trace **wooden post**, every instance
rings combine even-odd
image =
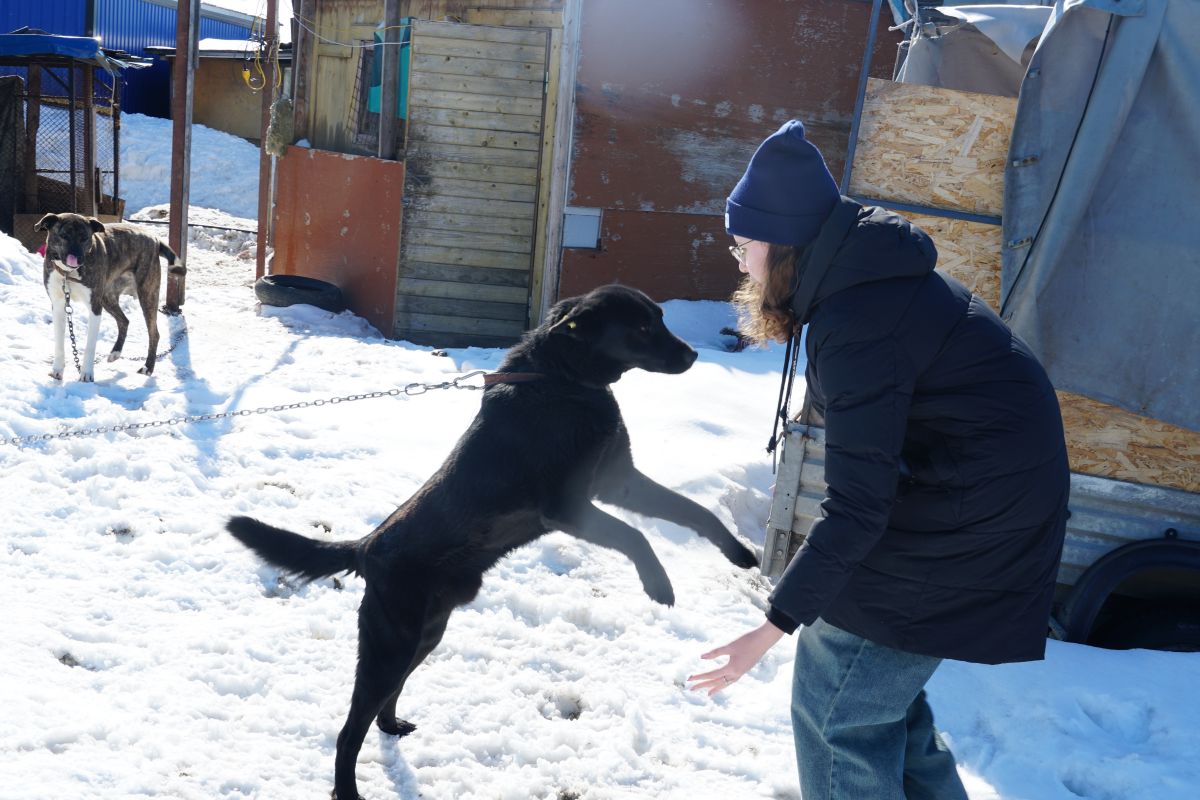
[[[382,76],[379,132],[377,153],[380,159],[394,159],[396,152],[396,112],[400,88],[399,81],[400,48],[401,32],[401,13],[399,0],[385,0],[385,27],[382,51]]]
[[[263,60],[265,85],[262,90],[260,140],[259,198],[256,252],[256,279],[266,275],[266,255],[270,225],[271,203],[271,175],[272,159],[265,147],[266,136],[270,121],[270,113],[273,100],[278,46],[277,13],[278,0],[267,0],[267,10]]]
[[[296,24],[293,48],[292,75],[294,119],[294,135],[297,140],[308,139],[309,113],[309,73],[313,58],[314,38],[307,28],[314,28],[316,24],[314,12],[315,0],[299,0],[299,12]]]
[[[173,139],[169,223],[169,243],[183,264],[187,264],[188,214],[190,198],[191,132],[193,109],[194,76],[198,50],[197,34],[200,0],[180,0],[177,7],[176,52],[172,70],[172,105]],[[185,275],[168,273],[165,309],[168,313],[178,313],[185,300]]]

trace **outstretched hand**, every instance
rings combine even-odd
[[[701,655],[702,659],[714,659],[726,655],[730,659],[724,665],[710,671],[689,676],[686,681],[695,683],[688,687],[693,691],[706,691],[710,697],[714,695],[739,679],[756,664],[769,649],[783,636],[784,632],[768,621],[759,627],[726,644]]]

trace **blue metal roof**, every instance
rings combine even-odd
[[[93,63],[114,74],[123,68],[148,66],[148,63],[128,57],[118,58],[106,53],[95,39],[88,37],[27,33],[0,34],[0,57],[17,57],[54,56],[70,58]]]

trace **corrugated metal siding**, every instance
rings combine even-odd
[[[1073,586],[1086,569],[1105,554],[1131,542],[1164,538],[1166,529],[1174,529],[1181,540],[1200,541],[1200,494],[1155,486],[1142,485],[1071,473],[1070,514],[1057,583]],[[786,537],[787,520],[773,518],[768,524],[768,540],[773,578],[779,576],[815,520],[821,517],[820,503],[824,499],[826,487],[824,475],[825,429],[807,428],[807,438],[802,428],[790,428],[785,440],[782,458],[803,458],[798,474],[794,467],[787,472],[789,484],[796,484],[791,496],[792,516],[790,530],[795,536]],[[775,531],[781,531],[786,535],[770,538]],[[784,479],[785,468],[779,470],[780,481]],[[777,480],[776,492],[782,491]]]
[[[6,33],[25,26],[42,29],[51,34],[78,36],[86,35],[86,14],[87,0],[4,0],[0,5],[0,32]]]
[[[176,41],[176,7],[149,0],[95,0],[97,11],[97,32],[104,46],[119,49],[137,55],[146,55],[145,48],[149,46],[175,47]],[[169,118],[170,88],[170,67],[166,61],[157,61],[151,68],[127,71],[123,76],[124,89],[122,105],[123,111]],[[202,7],[199,34],[200,38],[242,39],[249,35],[250,27],[206,16],[212,12]]]

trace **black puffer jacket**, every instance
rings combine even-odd
[[[899,216],[843,198],[803,257],[793,309],[806,325],[807,383],[813,406],[825,417],[827,494],[818,520],[771,596],[768,619],[789,632],[818,618],[873,641],[913,653],[987,663],[1041,659],[1065,526],[1069,475],[1060,412],[1054,391],[1037,359],[987,306],[953,279],[935,271],[936,251],[928,235]]]

